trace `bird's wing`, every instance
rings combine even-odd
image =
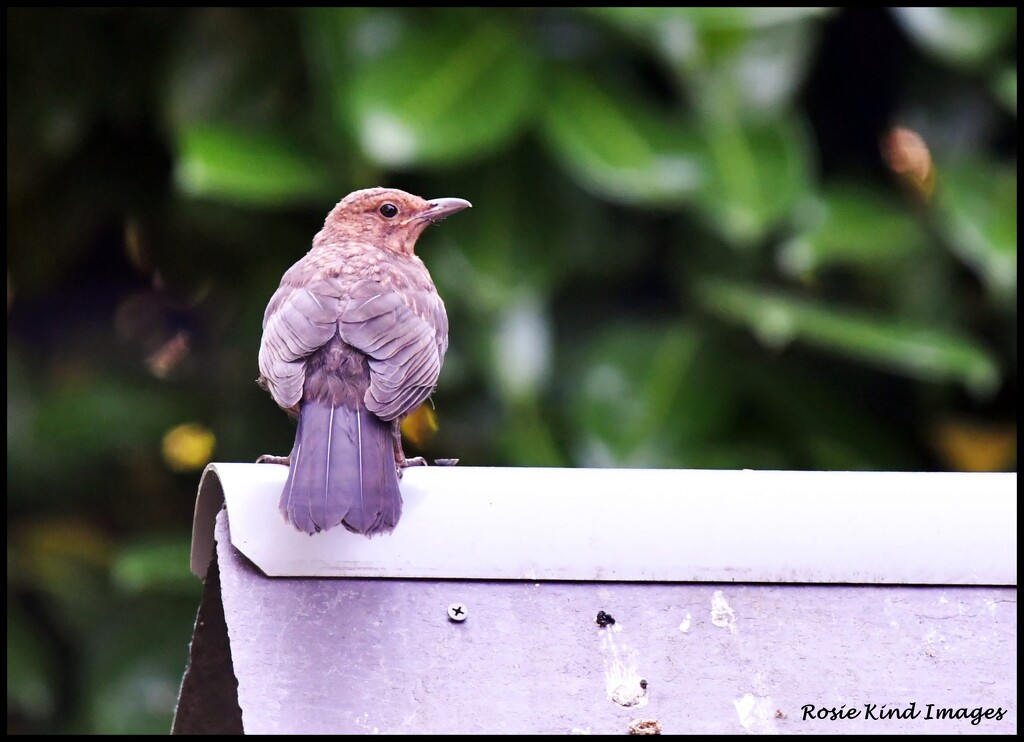
[[[262,377],[275,401],[283,408],[290,409],[300,401],[305,378],[304,369],[305,358],[328,342],[338,330],[338,321],[342,308],[342,284],[338,278],[325,278],[306,285],[282,284],[269,303],[264,317],[263,332],[259,356],[259,366]]]
[[[438,379],[447,343],[447,319],[442,302],[432,288],[407,287],[398,292],[375,281],[365,280],[355,286],[341,314],[340,331],[342,339],[369,356],[370,384],[364,398],[367,408],[383,420],[392,420],[410,412],[430,395]]]

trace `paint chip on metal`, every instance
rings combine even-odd
[[[736,630],[735,626],[736,618],[735,613],[726,599],[722,590],[716,590],[713,595],[711,603],[711,620],[713,625],[722,628],[728,627],[733,634]]]
[[[662,727],[660,721],[653,719],[635,719],[629,723],[628,730],[630,735],[658,735],[662,734]]]

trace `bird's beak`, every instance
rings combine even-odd
[[[428,208],[418,216],[433,223],[438,222],[450,215],[471,207],[471,203],[466,200],[458,198],[442,198],[432,200],[428,202]]]

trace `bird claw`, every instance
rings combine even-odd
[[[401,480],[404,469],[413,466],[428,466],[429,462],[421,456],[411,458],[407,458],[396,462],[399,477]],[[443,458],[441,459],[435,459],[433,463],[436,466],[454,466],[458,464],[459,458]]]
[[[413,466],[427,466],[428,463],[424,457],[420,456],[409,458],[404,457],[396,461],[397,472],[400,480],[403,476],[404,469]]]
[[[288,466],[290,466],[290,455],[286,456],[279,456],[266,454],[260,456],[256,461],[257,464],[278,464]]]

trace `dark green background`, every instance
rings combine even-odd
[[[451,349],[434,399],[439,432],[414,450],[474,465],[610,466],[923,470],[1016,468],[1016,10],[935,8],[904,11],[756,9],[430,10],[8,10],[8,730],[15,732],[167,732],[201,587],[187,571],[188,527],[200,469],[171,470],[162,437],[178,424],[195,423],[216,436],[213,460],[242,461],[289,450],[294,427],[254,383],[262,312],[283,271],[304,253],[333,203],[355,188],[391,184],[421,195],[466,197],[475,207],[426,233],[418,247],[450,309]],[[919,182],[893,172],[882,152],[894,125],[913,130],[926,142],[934,168]],[[175,337],[187,348],[176,358],[166,353]]]

